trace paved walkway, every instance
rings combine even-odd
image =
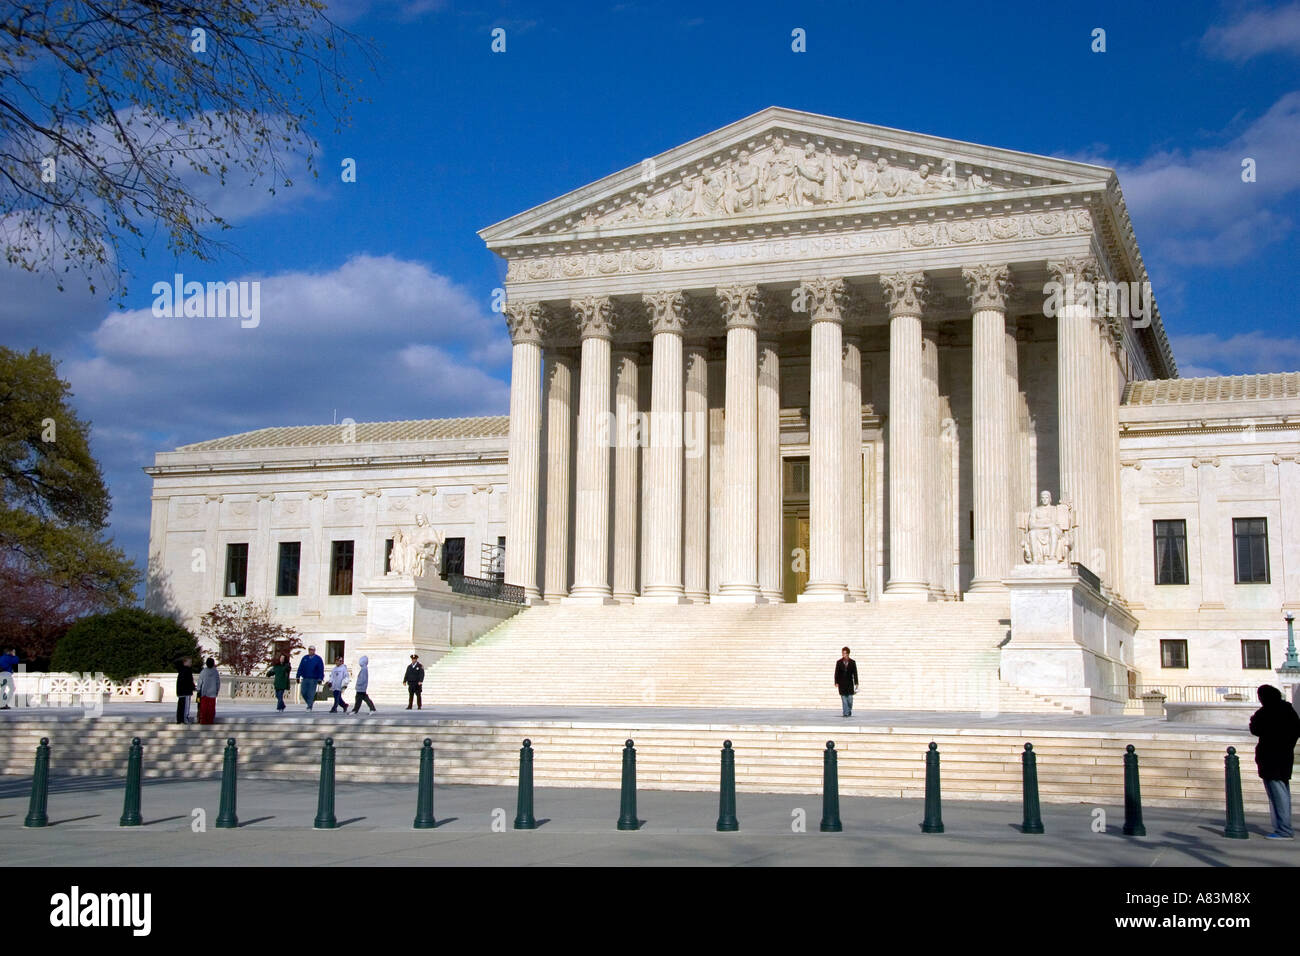
[[[643,790],[637,797],[642,830],[618,833],[619,793],[613,790],[538,789],[534,803],[541,828],[531,832],[512,831],[516,796],[514,787],[444,786],[435,791],[436,830],[414,831],[415,787],[407,785],[340,783],[335,796],[339,830],[315,831],[316,783],[239,780],[238,830],[215,830],[220,788],[217,781],[145,780],[142,801],[144,827],[120,829],[124,781],[107,777],[55,777],[50,784],[48,829],[24,829],[31,778],[0,777],[0,841],[7,866],[176,866],[201,861],[207,866],[362,865],[631,865],[1122,866],[1294,866],[1298,844],[1262,839],[1267,821],[1254,814],[1248,840],[1223,839],[1221,814],[1212,811],[1147,809],[1145,838],[1122,837],[1123,807],[1105,807],[1106,832],[1093,832],[1096,808],[1086,805],[1048,805],[1043,808],[1045,835],[1022,835],[1018,804],[954,802],[943,807],[945,834],[921,834],[922,800],[844,798],[841,807],[844,833],[820,834],[821,799],[815,795],[739,794],[740,833],[716,833],[717,794]],[[206,830],[195,833],[196,810],[205,815]],[[807,832],[791,829],[801,815]]]
[[[721,726],[810,727],[837,728],[850,725],[861,728],[1015,730],[1186,734],[1237,732],[1249,738],[1246,713],[1241,724],[1221,726],[1198,723],[1172,723],[1162,718],[1058,714],[984,714],[955,712],[858,710],[850,719],[842,718],[837,710],[792,710],[753,708],[621,707],[530,706],[439,707],[431,704],[419,711],[407,711],[404,706],[379,704],[376,715],[329,714],[329,704],[318,703],[310,714],[298,700],[282,714],[275,712],[274,701],[231,701],[218,699],[218,724],[222,718],[259,719],[296,722],[382,719],[417,724],[435,720],[473,721],[498,724],[514,721],[532,723],[540,721],[561,723],[594,722],[620,724],[678,724],[705,727]],[[175,704],[110,701],[103,705],[103,717],[174,717]],[[0,720],[20,718],[81,720],[88,713],[83,707],[50,707],[0,711]]]

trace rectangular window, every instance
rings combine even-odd
[[[297,596],[299,592],[299,579],[301,548],[301,542],[280,542],[279,547],[276,596]]]
[[[1172,639],[1168,640],[1161,640],[1161,668],[1188,669],[1188,654],[1187,641],[1183,639]]]
[[[450,538],[444,540],[443,550],[442,571],[441,576],[445,579],[449,574],[464,575],[465,539],[462,537]]]
[[[248,543],[227,544],[224,595],[228,597],[242,597],[246,596],[248,558]]]
[[[1155,584],[1160,585],[1188,585],[1186,533],[1186,520],[1155,520],[1153,524],[1155,564]]]
[[[394,543],[394,539],[390,538],[385,540],[384,561],[384,565],[383,570],[384,574],[388,574],[391,570],[391,559]]]
[[[351,595],[353,588],[353,570],[354,542],[350,540],[332,542],[330,585],[330,595]]]
[[[1269,573],[1267,531],[1267,523],[1265,518],[1246,518],[1244,519],[1233,519],[1234,555],[1236,583],[1269,583]]]
[[[1271,663],[1270,642],[1266,640],[1241,640],[1242,656],[1242,668],[1249,670],[1271,670]]]

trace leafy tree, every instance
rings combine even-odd
[[[144,250],[153,232],[165,233],[169,250],[207,262],[223,247],[206,230],[228,225],[211,211],[206,196],[230,178],[269,183],[268,190],[291,185],[288,158],[302,151],[313,175],[316,144],[307,131],[322,111],[345,123],[353,88],[342,70],[345,51],[360,47],[369,59],[369,47],[328,19],[322,0],[232,0],[203,4],[163,0],[47,0],[37,4],[7,3],[0,25],[0,221],[8,261],[30,271],[83,272],[93,292],[95,274],[105,276],[120,293],[124,288],[124,245]]]
[[[250,675],[261,667],[271,664],[277,652],[290,654],[305,647],[295,628],[272,621],[269,604],[246,601],[219,602],[201,617],[200,634],[205,646],[217,648],[219,662],[227,666],[236,674]],[[277,642],[288,646],[282,649],[277,648]]]
[[[91,610],[107,610],[133,603],[140,572],[105,534],[111,503],[99,465],[89,451],[89,424],[79,419],[69,404],[69,384],[59,379],[53,358],[33,350],[25,355],[0,346],[0,578],[6,598],[0,605],[0,643],[12,643],[37,659],[49,654],[54,643],[74,618]]]
[[[101,672],[115,681],[126,681],[143,674],[173,670],[180,659],[187,656],[199,660],[200,650],[193,634],[170,618],[150,613],[138,608],[123,608],[84,618],[73,625],[55,647],[52,662],[53,670],[96,673]]]

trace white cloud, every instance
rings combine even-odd
[[[1175,354],[1179,359],[1179,369],[1181,377],[1196,377],[1300,370],[1300,338],[1269,335],[1258,330],[1224,337],[1216,333],[1202,333],[1170,336],[1171,345]]]
[[[1226,25],[1213,27],[1202,38],[1203,49],[1211,56],[1236,62],[1242,62],[1256,56],[1275,52],[1300,54],[1300,3],[1292,3],[1272,9],[1235,10],[1236,18]]]

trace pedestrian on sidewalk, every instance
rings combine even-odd
[[[1249,728],[1251,733],[1260,738],[1254,752],[1259,776],[1263,780],[1269,800],[1272,817],[1273,832],[1266,836],[1270,839],[1294,839],[1289,782],[1292,774],[1295,745],[1300,737],[1300,716],[1278,688],[1271,685],[1261,685],[1257,691],[1257,697],[1262,706],[1250,719]]]
[[[341,696],[349,681],[349,672],[344,662],[344,657],[338,656],[335,667],[331,671],[328,685],[332,691],[334,700],[334,705],[329,713],[335,713],[341,707],[344,714],[348,714],[348,706]]]
[[[205,666],[199,675],[197,686],[199,696],[198,719],[199,724],[213,724],[215,720],[216,701],[220,687],[220,676],[213,658],[209,657],[205,662]]]
[[[850,656],[850,648],[846,646],[842,648],[842,658],[836,663],[834,682],[841,696],[842,702],[842,716],[846,718],[851,717],[852,713],[853,697],[856,691],[859,681],[856,663]]]
[[[289,677],[290,669],[288,655],[281,654],[269,669],[268,674],[275,680],[273,685],[277,701],[276,711],[280,712],[285,710],[284,694],[289,688]]]
[[[0,658],[0,710],[10,710],[10,704],[16,697],[16,675],[20,661],[15,648],[10,648]]]
[[[406,671],[402,682],[408,686],[408,710],[412,708],[412,703],[416,704],[417,709],[422,709],[422,683],[424,679],[424,669],[419,660],[418,655],[412,654],[410,664]]]
[[[190,700],[196,690],[191,657],[185,657],[180,662],[177,669],[176,692],[177,699],[176,722],[180,724],[187,724],[192,722],[189,713]]]
[[[359,713],[363,701],[369,706],[369,712],[373,713],[376,709],[367,692],[369,675],[368,670],[368,657],[362,656],[359,660],[359,669],[354,690],[355,696],[354,709],[353,713]]]
[[[301,659],[296,675],[300,683],[300,693],[308,711],[312,710],[318,684],[324,679],[324,662],[315,652],[315,646],[308,646],[308,654]]]

